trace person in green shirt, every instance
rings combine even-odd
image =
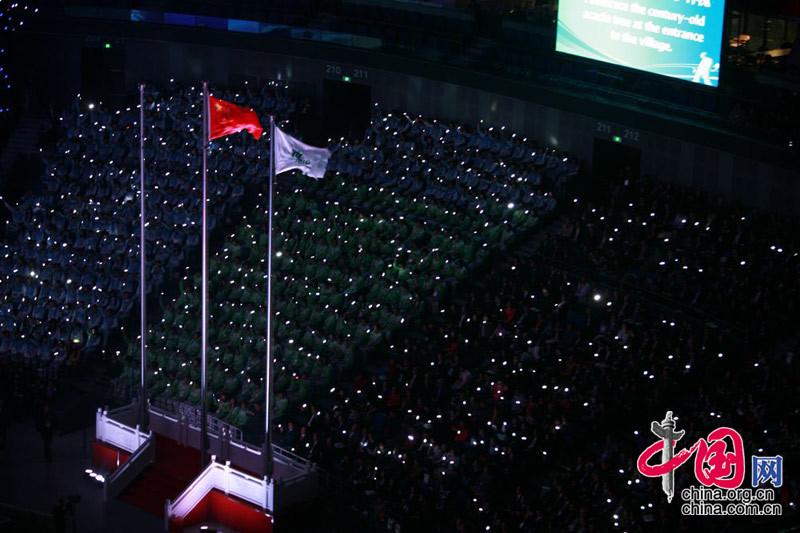
[[[258,388],[255,381],[249,377],[243,377],[242,382],[242,386],[241,390],[239,394],[240,399],[247,401],[251,401]]]
[[[182,351],[186,353],[193,355],[191,356],[199,355],[201,342],[200,335],[197,331]]]
[[[241,401],[239,406],[232,409],[230,413],[227,418],[228,422],[237,427],[243,427],[247,422],[249,420],[250,412],[248,409],[247,404],[243,401]]]
[[[222,362],[218,362],[208,369],[208,386],[209,390],[219,393],[225,384],[225,369],[222,365]]]
[[[344,368],[352,368],[355,362],[355,351],[351,348],[349,348],[344,351],[343,364]]]
[[[321,377],[321,381],[326,385],[332,383],[335,377],[335,369],[333,365],[330,361],[327,361],[324,366],[322,372]]]
[[[234,359],[234,354],[232,350],[228,349],[223,351],[221,355],[221,362],[224,366],[229,367],[233,365]]]
[[[227,396],[224,392],[218,395],[212,392],[208,397],[210,405],[210,412],[217,418],[221,419],[224,418],[218,415],[223,406],[228,404],[228,400]]]
[[[235,401],[233,398],[229,398],[224,392],[220,397],[219,405],[215,413],[215,417],[221,420],[226,421],[229,417],[232,410],[235,406]]]
[[[248,363],[248,357],[245,350],[240,350],[236,349],[235,352],[233,364],[233,368],[236,372],[240,372],[246,368]]]
[[[309,372],[312,380],[318,381],[321,377],[323,368],[322,362],[317,355],[313,360],[310,366]]]
[[[240,387],[240,382],[237,375],[229,372],[226,378],[223,388],[224,392],[230,396],[234,395],[238,391]]]
[[[261,374],[263,367],[263,361],[264,357],[261,352],[255,353],[256,352],[251,352],[250,356],[249,356],[246,369],[248,373],[253,374]]]
[[[288,372],[284,370],[277,370],[277,375],[275,381],[275,389],[278,391],[284,391],[288,388],[290,381],[290,377]]]
[[[196,383],[199,383],[201,379],[201,371],[200,362],[198,359],[194,359],[191,361],[191,365],[189,373],[190,380]]]
[[[188,398],[190,391],[190,381],[188,377],[184,377],[179,383],[174,397],[175,399],[180,401],[184,401]]]
[[[275,399],[274,411],[273,411],[275,418],[281,417],[285,415],[288,409],[289,402],[284,393],[285,392],[278,392],[277,399]]]
[[[201,390],[199,385],[196,382],[192,384],[188,398],[189,403],[193,405],[199,405],[201,401]]]
[[[166,382],[162,373],[157,371],[153,371],[149,378],[149,388],[148,392],[154,396],[163,396],[164,392],[166,388]]]
[[[306,323],[314,316],[310,307],[308,306],[299,306],[297,315],[296,319],[298,323]]]
[[[183,379],[185,377],[189,377],[191,380],[190,372],[193,361],[189,360],[185,355],[182,354],[178,355],[173,355],[172,361],[176,361],[180,360],[180,364],[177,365],[176,375],[177,375],[179,379]]]
[[[167,359],[167,366],[164,368],[171,373],[177,375],[180,369],[181,369],[180,365],[182,361],[182,356],[174,354]]]

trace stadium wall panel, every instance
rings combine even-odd
[[[522,134],[576,155],[590,169],[594,138],[619,141],[641,149],[641,172],[671,182],[699,187],[738,202],[781,213],[800,214],[799,164],[795,155],[764,143],[665,115],[649,114],[601,100],[563,92],[560,87],[535,85],[460,68],[364,50],[307,41],[297,41],[203,29],[125,22],[76,19],[69,24],[45,19],[20,37],[28,64],[35,65],[37,72],[28,73],[42,99],[63,105],[80,90],[80,51],[87,41],[101,43],[115,36],[114,46],[125,46],[125,82],[131,92],[139,81],[167,82],[171,78],[184,82],[198,82],[204,79],[226,85],[234,80],[249,79],[261,81],[277,79],[300,85],[309,91],[316,114],[321,117],[322,81],[327,77],[350,76],[351,82],[370,84],[374,101],[387,108],[476,124],[480,120],[506,126]]]

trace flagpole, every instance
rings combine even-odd
[[[272,357],[271,353],[272,335],[271,327],[272,315],[271,311],[272,259],[273,191],[274,174],[275,130],[274,117],[270,114],[270,152],[269,177],[268,224],[268,247],[267,270],[267,316],[266,349],[265,403],[265,430],[264,453],[264,474],[271,482],[273,473],[271,430],[271,405]]]
[[[201,225],[202,237],[202,259],[201,334],[201,428],[200,437],[201,469],[205,469],[207,462],[207,392],[206,388],[207,346],[207,321],[208,317],[207,300],[207,279],[208,275],[207,254],[207,146],[209,141],[208,122],[208,84],[204,80],[203,85],[202,172],[202,221]]]
[[[145,209],[146,202],[144,154],[144,84],[139,84],[140,100],[140,198],[140,236],[141,240],[140,249],[140,387],[139,396],[140,426],[142,430],[146,430],[148,421],[146,378],[146,287],[145,283],[146,279],[146,266]]]

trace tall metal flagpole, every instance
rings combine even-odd
[[[266,349],[265,403],[265,423],[264,460],[264,473],[268,480],[272,481],[273,469],[271,431],[271,384],[272,364],[271,345],[272,341],[271,330],[272,315],[271,310],[272,258],[273,193],[274,171],[275,161],[274,157],[275,151],[275,130],[274,117],[270,115],[270,150],[269,183],[268,218],[268,247],[267,270],[267,316]]]
[[[139,394],[140,426],[142,430],[146,430],[148,421],[146,378],[146,283],[146,260],[145,253],[146,249],[145,228],[145,208],[146,202],[144,152],[144,84],[139,84],[140,96],[140,210],[140,236],[141,240],[140,249],[140,333],[141,340],[140,345],[140,389]]]
[[[207,254],[207,146],[209,141],[208,122],[208,89],[207,82],[203,81],[203,122],[202,153],[202,268],[201,339],[201,431],[200,436],[201,468],[205,468],[207,464],[207,400],[206,377],[207,325],[208,312],[207,305],[207,279],[208,275]]]

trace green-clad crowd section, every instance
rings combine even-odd
[[[340,377],[375,352],[391,345],[399,330],[430,300],[452,289],[474,269],[485,264],[492,250],[502,250],[537,224],[534,208],[513,207],[489,194],[475,193],[475,206],[427,197],[401,183],[385,186],[330,171],[323,180],[279,176],[274,200],[273,295],[274,416],[280,417],[317,396],[331,393]],[[267,201],[262,195],[257,206],[226,239],[222,248],[210,258],[209,281],[208,395],[210,412],[218,419],[242,427],[256,403],[263,406],[266,342]],[[148,384],[150,396],[196,405],[200,404],[200,274],[182,278],[175,300],[162,303],[163,315],[159,323],[148,330]],[[139,349],[134,341],[123,356],[122,380],[137,381]]]

